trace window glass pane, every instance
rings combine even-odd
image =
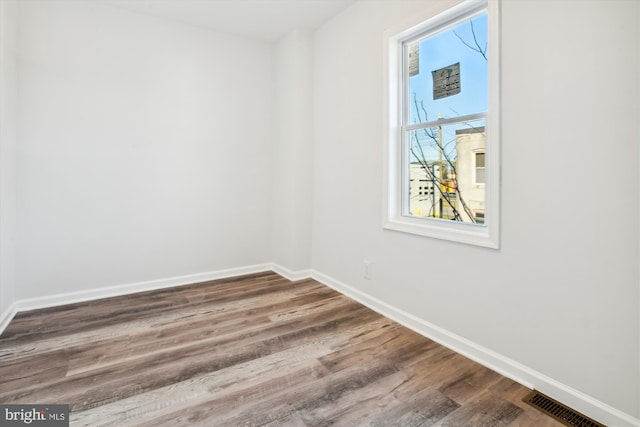
[[[487,15],[483,14],[471,20],[466,21],[446,31],[411,42],[405,43],[405,64],[408,69],[409,81],[406,88],[408,108],[407,123],[411,124],[432,121],[440,117],[449,118],[487,111],[488,98],[487,79]]]
[[[485,124],[484,119],[472,122],[462,122],[444,126],[414,130],[406,132],[409,154],[406,188],[407,200],[407,212],[408,216],[438,218],[466,222],[477,222],[474,211],[485,211],[485,186],[477,187],[477,169],[475,157],[479,150],[486,150],[485,141]]]

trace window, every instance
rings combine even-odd
[[[485,184],[485,152],[475,152],[475,174],[474,181],[476,185],[480,185]]]
[[[384,227],[388,229],[494,248],[499,247],[499,188],[498,63],[498,3],[479,0],[468,0],[440,14],[416,21],[409,27],[385,33],[387,67],[386,71],[387,113],[385,148],[385,184]],[[416,198],[415,181],[427,181],[430,191]]]

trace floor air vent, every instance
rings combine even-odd
[[[522,400],[567,426],[576,427],[607,427],[602,424],[597,422],[545,395],[534,390]]]

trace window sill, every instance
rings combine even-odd
[[[485,225],[435,219],[428,219],[404,217],[400,217],[387,220],[383,225],[383,229],[394,231],[444,240],[473,245],[494,249],[499,249],[499,242],[497,236],[490,232],[491,230],[487,225]]]

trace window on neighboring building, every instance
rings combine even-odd
[[[388,130],[386,167],[387,191],[385,228],[491,247],[498,247],[499,163],[497,112],[498,107],[497,2],[468,0],[434,17],[422,20],[407,28],[388,35]],[[412,182],[427,180],[430,190],[426,197],[412,197]]]
[[[474,180],[475,184],[485,184],[485,152],[475,152],[475,175]]]

